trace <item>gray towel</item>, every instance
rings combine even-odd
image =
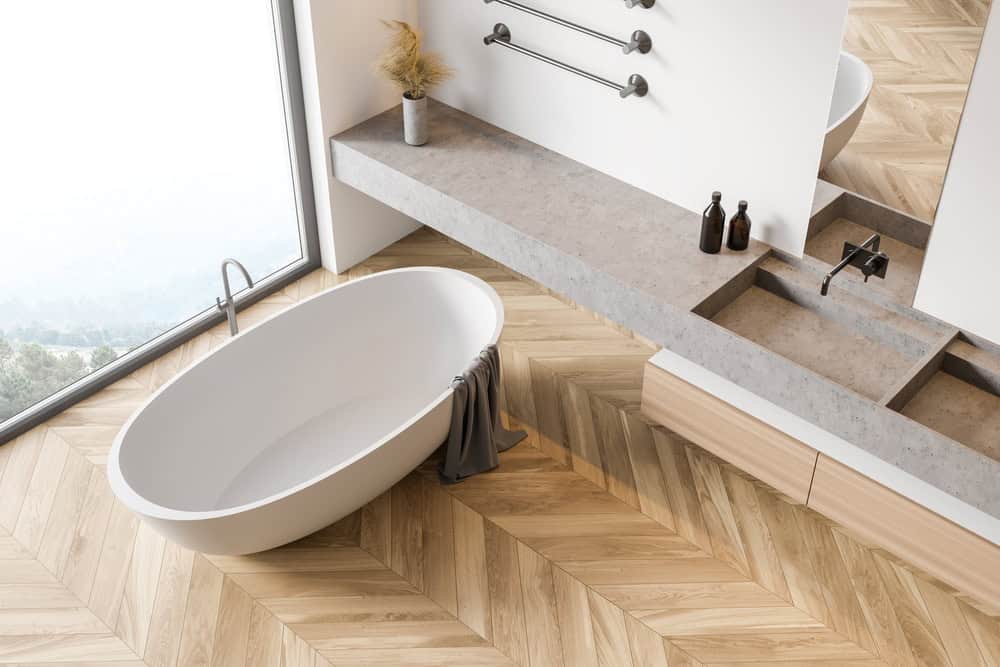
[[[452,384],[454,391],[452,421],[444,459],[439,470],[443,483],[455,483],[466,477],[493,469],[499,465],[499,452],[509,449],[527,436],[525,431],[509,431],[501,426],[499,415],[500,359],[497,345],[490,345],[482,351],[462,375],[455,378]]]

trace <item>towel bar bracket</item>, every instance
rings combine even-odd
[[[624,53],[627,54],[636,50],[643,54],[648,53],[652,48],[652,41],[650,36],[644,30],[635,30],[632,34],[629,42],[622,47]]]
[[[644,97],[648,92],[648,83],[640,74],[631,74],[628,80],[628,84],[619,91],[620,97],[625,98],[634,93],[638,97]]]
[[[501,41],[509,43],[511,39],[511,33],[508,27],[502,23],[495,24],[493,32],[485,37],[484,38],[484,44],[487,46],[497,41]]]

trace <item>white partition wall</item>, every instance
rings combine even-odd
[[[654,38],[651,53],[623,55],[617,47],[504,6],[479,0],[378,0],[362,4],[321,0],[295,0],[324,266],[342,271],[415,228],[410,220],[339,184],[330,173],[328,137],[399,103],[399,94],[376,75],[371,64],[386,41],[379,18],[413,21],[425,32],[427,47],[441,52],[458,75],[432,93],[440,100],[691,210],[701,211],[716,188],[723,191],[727,208],[734,213],[738,199],[749,199],[755,237],[794,254],[802,254],[845,20],[847,0],[730,2],[723,0],[659,0],[652,9],[628,8],[619,0],[523,0],[527,4],[623,39],[640,27]],[[644,98],[619,99],[617,92],[508,50],[484,46],[483,38],[499,20],[510,26],[515,42],[622,83],[634,72],[647,78],[651,92]]]
[[[727,210],[735,211],[738,199],[749,199],[755,237],[797,255],[802,253],[841,44],[847,1],[761,0],[749,3],[726,0],[659,0],[652,9],[627,8],[621,0],[522,0],[528,5],[623,39],[640,27],[653,37],[651,53],[623,55],[616,46],[501,5],[474,0],[420,0],[420,22],[430,48],[440,51],[459,74],[434,93],[438,99],[542,145],[697,212],[709,202],[712,190],[723,190]],[[651,93],[645,98],[620,99],[615,91],[498,46],[484,47],[483,38],[499,20],[511,29],[514,42],[621,83],[636,72],[648,79]]]
[[[939,205],[914,303],[914,307],[1000,344],[1000,297],[997,292],[1000,273],[996,259],[998,225],[994,202],[1000,181],[997,159],[1000,154],[1000,20],[994,12],[987,24]]]
[[[334,272],[342,272],[417,228],[418,224],[394,210],[342,184],[332,176],[328,138],[396,105],[400,99],[400,93],[375,73],[372,63],[385,44],[389,33],[380,25],[380,19],[399,19],[416,23],[416,0],[376,0],[360,3],[337,0],[294,0],[306,114],[323,266]]]

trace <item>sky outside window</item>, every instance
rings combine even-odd
[[[0,374],[7,372],[7,387],[0,375],[0,422],[12,411],[11,384],[24,385],[24,377],[9,377],[24,345],[37,344],[57,359],[31,358],[29,372],[45,374],[45,368],[78,353],[86,373],[97,346],[120,354],[209,307],[221,292],[219,265],[227,255],[241,260],[257,280],[301,257],[295,196],[270,3],[262,0],[151,3],[117,0],[94,2],[35,0],[29,3],[9,3],[0,22],[0,83],[4,92],[0,113],[0,332]]]

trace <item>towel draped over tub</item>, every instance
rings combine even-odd
[[[439,469],[440,477],[444,483],[455,483],[466,477],[493,469],[499,465],[498,453],[509,449],[526,437],[526,431],[509,431],[501,425],[499,415],[499,392],[501,377],[499,350],[496,345],[488,345],[461,375],[454,378],[452,385],[454,392],[451,428],[446,445],[445,457]]]

